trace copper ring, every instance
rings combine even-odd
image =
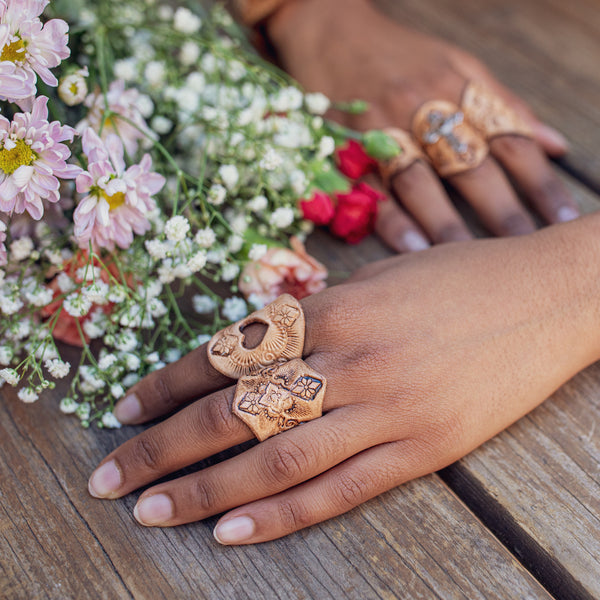
[[[443,101],[430,101],[421,106],[413,118],[413,133],[415,137],[422,145],[432,164],[440,176],[447,177],[477,168],[488,155],[489,148],[486,142],[472,126],[466,121],[463,113],[458,106],[451,102]]]
[[[392,159],[384,161],[380,161],[379,168],[382,179],[387,188],[389,187],[394,176],[404,171],[414,164],[418,160],[427,161],[427,158],[420,147],[414,140],[409,132],[396,128],[388,128],[383,131],[396,142],[400,148],[400,154]]]
[[[208,345],[208,358],[214,368],[225,375],[238,380],[231,411],[246,424],[260,441],[289,429],[301,423],[320,417],[326,388],[326,380],[301,359],[303,351],[305,332],[305,321],[302,305],[289,294],[284,294],[263,309],[256,312],[215,334]],[[268,326],[263,339],[256,348],[249,349],[244,346],[244,328],[257,321]]]
[[[484,138],[488,140],[501,135],[517,135],[532,138],[533,132],[529,126],[516,111],[506,104],[504,100],[483,83],[475,81],[470,81],[465,89],[461,105],[467,120]]]

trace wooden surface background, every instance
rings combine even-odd
[[[87,480],[93,468],[104,455],[141,429],[134,427],[112,432],[81,429],[76,420],[61,415],[56,408],[65,384],[33,407],[24,405],[4,387],[0,404],[0,599],[159,598],[261,599],[266,598],[418,598],[587,599],[600,598],[600,366],[593,366],[575,378],[535,411],[452,467],[396,489],[339,518],[279,540],[253,547],[223,548],[211,538],[215,519],[171,529],[144,529],[131,516],[137,494],[115,502],[97,501],[87,495]],[[589,0],[377,0],[381,8],[404,23],[452,40],[483,59],[500,79],[529,101],[540,116],[569,135],[573,152],[557,167],[585,210],[597,209],[600,195],[600,3]],[[386,255],[386,251],[372,238],[354,249],[317,234],[310,249],[336,271],[348,270]]]

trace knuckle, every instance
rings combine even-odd
[[[356,474],[345,472],[341,472],[336,478],[334,485],[339,505],[344,509],[350,509],[362,503],[372,496],[372,483],[366,474]]]
[[[305,450],[293,443],[281,439],[278,444],[274,444],[267,449],[265,453],[265,463],[268,476],[273,483],[282,484],[289,484],[301,480],[309,464],[309,459]]]
[[[216,392],[216,397],[212,398],[210,402],[203,403],[199,418],[203,434],[220,439],[231,437],[235,429],[236,423],[231,412],[231,401],[225,391]]]
[[[151,388],[154,394],[157,398],[160,406],[165,409],[169,410],[175,407],[176,403],[172,391],[171,385],[168,376],[165,372],[156,372],[156,375],[154,379],[151,383]]]
[[[561,181],[553,174],[549,174],[541,179],[534,189],[534,196],[547,203],[550,203],[552,208],[555,208],[562,204],[565,196],[565,189]]]
[[[433,236],[434,242],[439,243],[443,243],[455,241],[461,241],[471,239],[472,237],[464,224],[458,223],[450,223],[442,226]]]
[[[161,471],[163,459],[163,453],[161,447],[157,442],[146,436],[138,438],[134,443],[133,452],[138,461],[142,464],[149,470],[153,472],[157,472]]]
[[[195,483],[192,492],[192,500],[195,510],[202,512],[204,514],[213,514],[216,510],[218,500],[214,485],[210,484],[205,478],[201,477]]]
[[[285,532],[291,532],[299,530],[312,525],[314,520],[305,505],[295,499],[288,498],[279,502],[277,507],[280,522],[282,527]]]

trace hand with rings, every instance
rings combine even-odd
[[[532,232],[536,227],[533,219],[521,203],[511,180],[546,222],[555,223],[574,219],[580,212],[546,156],[557,156],[565,153],[567,145],[562,135],[537,120],[527,106],[499,83],[478,60],[452,45],[398,25],[374,9],[368,0],[346,0],[343,12],[335,0],[286,1],[267,21],[266,30],[282,66],[308,90],[323,92],[335,101],[344,102],[359,98],[369,101],[370,109],[363,115],[331,114],[333,118],[356,130],[382,129],[388,131],[404,151],[397,159],[381,166],[381,179],[368,182],[395,197],[398,202],[382,202],[376,229],[384,241],[398,252],[421,250],[433,243],[464,240],[473,236],[445,192],[440,177],[468,201],[485,227],[495,235],[516,235]]]
[[[134,514],[140,523],[150,526],[173,526],[223,514],[214,533],[222,544],[246,544],[271,540],[340,514],[397,485],[439,469],[458,459],[534,408],[577,371],[599,358],[597,297],[598,216],[593,216],[517,238],[467,242],[375,263],[359,271],[350,281],[298,302],[288,295],[217,334],[208,344],[140,381],[117,406],[114,414],[124,423],[137,424],[175,413],[122,445],[105,458],[90,479],[90,494],[107,500],[122,497],[167,475],[258,437],[261,441],[225,460],[172,480],[155,484],[140,495]]]

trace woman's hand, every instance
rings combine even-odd
[[[214,532],[221,544],[245,544],[271,540],[340,514],[389,489],[452,463],[535,407],[575,373],[599,357],[598,264],[600,221],[595,215],[576,222],[515,239],[476,241],[376,263],[358,272],[350,281],[304,300],[307,327],[304,359],[328,380],[323,416],[266,440],[229,459],[187,476],[153,486],[142,493],[135,510],[136,518],[144,525],[173,526],[225,512]],[[203,347],[139,382],[117,406],[115,415],[125,423],[142,423],[178,409],[178,413],[120,446],[105,459],[90,479],[90,491],[95,497],[118,498],[182,468],[253,438],[247,426],[231,413],[234,383],[212,369]]]
[[[355,129],[362,130],[398,127],[410,131],[412,118],[420,106],[431,100],[448,100],[458,104],[468,81],[478,81],[486,84],[522,117],[534,132],[534,139],[510,135],[496,137],[490,141],[490,155],[477,169],[450,177],[448,181],[474,208],[483,224],[495,235],[513,235],[531,232],[535,229],[534,221],[522,205],[510,181],[509,176],[544,219],[550,223],[571,220],[578,215],[577,207],[545,156],[565,154],[567,145],[562,135],[537,120],[527,106],[499,83],[477,59],[452,45],[401,26],[376,11],[367,0],[290,0],[267,22],[268,35],[276,48],[281,65],[308,90],[322,92],[338,103],[362,98],[370,103],[370,109],[366,114],[357,116],[333,114],[336,119]],[[391,247],[400,252],[423,249],[431,243],[469,239],[471,235],[431,167],[419,160],[392,180],[393,193],[400,203],[382,203],[377,226],[378,233]]]

